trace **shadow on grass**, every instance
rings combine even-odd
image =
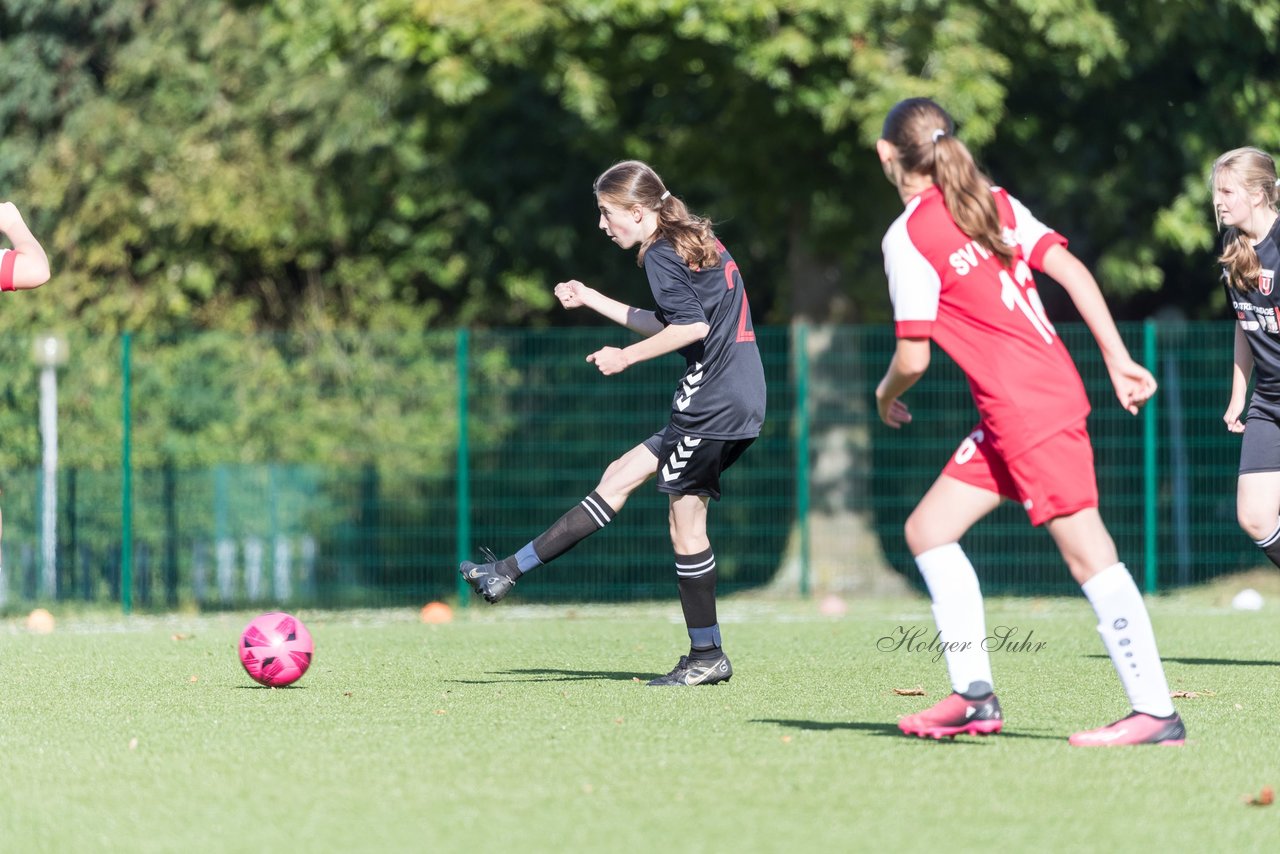
[[[851,730],[865,732],[878,737],[891,737],[899,739],[907,739],[895,723],[846,721],[823,721],[784,719],[753,719],[750,723],[772,724],[784,727],[815,731]],[[1062,736],[1004,730],[997,735],[1001,739],[1019,738],[1024,739],[1059,740]],[[952,739],[943,739],[957,744],[976,744],[985,737],[975,736]],[[933,739],[915,739],[923,741],[933,741]]]
[[[640,680],[645,681],[661,674],[647,676],[630,672],[600,671],[590,671],[538,668],[516,669],[498,672],[492,675],[504,678],[465,680],[457,679],[447,681],[464,684],[492,684],[522,682],[560,682],[602,680],[624,681],[628,682]]]
[[[1254,660],[1167,656],[1162,656],[1161,661],[1168,663],[1174,663],[1203,666],[1254,666],[1275,667],[1280,666],[1280,661]],[[1085,657],[1109,660],[1109,656],[1101,654],[1090,654]]]

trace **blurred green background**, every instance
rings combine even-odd
[[[603,378],[583,356],[630,334],[619,330],[577,329],[351,335],[321,354],[315,341],[296,335],[248,336],[207,333],[185,339],[129,338],[130,459],[124,457],[124,359],[94,366],[73,339],[61,380],[64,461],[57,476],[56,574],[45,575],[40,466],[10,469],[5,478],[2,603],[17,608],[33,600],[123,602],[137,608],[236,607],[270,602],[333,606],[418,604],[457,593],[456,563],[486,545],[505,555],[521,547],[593,488],[606,464],[663,425],[681,362],[675,356],[636,366],[620,377]],[[872,392],[894,343],[889,325],[758,328],[769,386],[769,416],[761,438],[724,478],[724,500],[712,505],[710,522],[723,592],[757,590],[779,594],[899,595],[918,582],[900,531],[906,515],[977,420],[962,373],[942,354],[909,398],[915,420],[897,432],[876,417]],[[1089,331],[1079,323],[1059,326],[1088,386],[1102,510],[1128,564],[1147,591],[1162,591],[1255,567],[1260,555],[1235,524],[1234,480],[1239,438],[1221,427],[1224,368],[1231,352],[1229,323],[1122,324],[1129,346],[1159,371],[1160,396],[1136,418],[1119,407]],[[668,596],[674,588],[664,497],[647,485],[608,528],[521,584],[520,597],[529,601],[622,600]],[[1069,593],[1075,589],[1047,533],[1029,526],[1022,508],[1005,505],[965,540],[988,592]],[[17,400],[33,401],[34,370],[24,386],[10,379]]]
[[[589,312],[562,312],[551,297],[555,282],[577,277],[628,303],[649,304],[644,275],[598,233],[590,181],[616,159],[646,158],[693,210],[708,215],[742,267],[769,367],[771,416],[765,435],[734,472],[712,518],[725,588],[900,593],[915,577],[901,547],[900,522],[974,419],[961,379],[941,361],[912,400],[917,422],[899,435],[880,428],[866,408],[891,344],[879,239],[901,207],[871,151],[886,109],[905,96],[937,97],[988,172],[1067,238],[1096,274],[1130,344],[1162,381],[1157,407],[1134,421],[1113,404],[1092,345],[1061,289],[1044,280],[1040,290],[1089,383],[1104,510],[1129,564],[1150,590],[1251,567],[1257,555],[1233,522],[1235,444],[1219,426],[1229,382],[1230,320],[1217,279],[1207,168],[1221,151],[1247,144],[1280,151],[1280,8],[1270,1],[797,0],[791,2],[660,0],[220,0],[183,6],[138,0],[0,0],[0,197],[16,202],[51,256],[55,279],[39,291],[6,295],[0,317],[0,464],[5,522],[2,607],[55,596],[120,599],[122,562],[134,571],[129,597],[139,608],[303,598],[335,603],[413,601],[454,591],[451,566],[481,543],[514,550],[585,493],[608,461],[660,425],[678,365],[666,359],[607,382],[583,367],[582,355],[626,339]],[[648,493],[611,529],[520,590],[527,597],[634,598],[671,592],[662,504]],[[1066,580],[1042,532],[1029,531],[1015,507],[974,532],[971,547],[988,586],[1057,590]],[[50,581],[42,561],[41,444],[32,339],[55,333],[69,342],[70,362],[59,371],[58,572]],[[131,418],[123,417],[126,340]],[[460,405],[459,366],[470,382]]]

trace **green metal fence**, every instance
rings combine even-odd
[[[593,487],[606,464],[662,426],[681,363],[673,355],[606,379],[583,359],[596,348],[626,340],[615,328],[249,338],[214,335],[70,342],[72,359],[60,374],[56,529],[46,538],[36,381],[19,346],[0,344],[0,357],[11,360],[0,427],[6,429],[0,610],[53,601],[117,602],[124,610],[292,605],[401,605],[459,596],[455,565],[483,544],[508,554],[532,538]],[[763,436],[725,478],[724,500],[711,506],[710,526],[724,593],[774,585],[784,565],[798,568],[788,588],[805,594],[841,583],[809,569],[823,559],[851,577],[875,571],[919,583],[901,538],[902,522],[976,418],[962,375],[941,353],[909,399],[915,420],[900,432],[879,425],[871,395],[894,344],[886,327],[761,328],[758,334],[769,386],[769,415]],[[1135,577],[1151,592],[1199,582],[1260,564],[1258,553],[1233,521],[1237,441],[1220,422],[1229,387],[1232,326],[1224,323],[1122,326],[1131,350],[1150,364],[1162,384],[1156,402],[1135,419],[1117,406],[1095,344],[1079,324],[1058,327],[1089,387],[1102,513]],[[674,595],[665,499],[648,486],[635,495],[612,525],[520,585],[522,601],[621,600]],[[1075,590],[1046,532],[1030,528],[1020,507],[1004,506],[964,542],[988,591],[1024,594]],[[874,553],[808,537],[811,524],[823,519],[860,528],[876,540]]]

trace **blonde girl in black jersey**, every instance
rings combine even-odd
[[[1214,162],[1211,175],[1214,214],[1222,235],[1222,253],[1219,259],[1228,299],[1236,315],[1231,393],[1223,419],[1229,431],[1243,434],[1237,489],[1237,516],[1239,524],[1273,563],[1280,567],[1280,323],[1280,295],[1275,278],[1280,271],[1280,249],[1277,245],[1277,210],[1280,205],[1280,190],[1274,158],[1257,148],[1247,147],[1226,152]],[[1251,374],[1255,379],[1254,394],[1245,408]]]

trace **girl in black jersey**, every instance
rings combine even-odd
[[[1221,265],[1228,299],[1236,315],[1231,395],[1223,419],[1229,431],[1243,434],[1237,486],[1237,518],[1241,527],[1276,566],[1280,566],[1280,327],[1277,323],[1280,300],[1276,278],[1280,270],[1280,253],[1277,210],[1280,195],[1274,158],[1254,147],[1231,150],[1214,161],[1211,181],[1215,216],[1223,235]],[[1253,395],[1246,414],[1246,396],[1251,373],[1256,375]]]
[[[488,563],[463,562],[459,570],[473,589],[491,603],[501,600],[524,572],[554,559],[608,523],[639,485],[656,476],[659,490],[669,495],[669,520],[680,597],[691,647],[670,673],[647,683],[654,686],[712,684],[729,680],[733,670],[722,649],[716,610],[716,561],[706,533],[708,499],[720,497],[720,476],[759,435],[765,411],[765,382],[744,287],[736,263],[714,235],[710,221],[691,213],[666,187],[652,168],[638,161],[624,161],[605,171],[594,183],[602,231],[623,250],[638,247],[637,263],[645,270],[656,305],[656,311],[627,306],[574,279],[557,284],[555,294],[565,308],[587,307],[643,337],[628,347],[605,347],[585,357],[606,377],[620,373],[635,363],[679,351],[687,365],[675,389],[667,426],[609,464],[595,490],[539,536],[502,561],[487,551]]]

